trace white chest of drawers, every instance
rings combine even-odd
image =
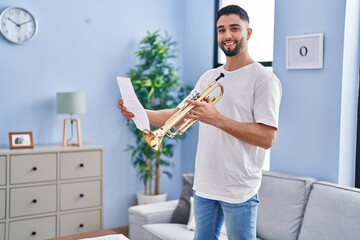
[[[12,150],[0,148],[0,240],[40,240],[103,229],[103,149],[99,146],[86,145],[79,147],[66,147],[51,145],[37,146],[33,149],[20,149]]]

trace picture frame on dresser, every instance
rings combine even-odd
[[[10,149],[14,149],[33,148],[34,146],[33,136],[32,132],[9,132],[9,143]]]

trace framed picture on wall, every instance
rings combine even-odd
[[[33,148],[34,146],[33,140],[33,136],[32,132],[9,132],[9,141],[10,149],[16,149],[29,148]]]
[[[315,34],[308,34],[304,35],[290,36],[286,37],[286,69],[323,69],[323,33],[317,33]]]

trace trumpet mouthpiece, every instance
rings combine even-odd
[[[143,135],[145,140],[148,144],[151,147],[155,150],[157,151],[161,151],[162,149],[162,143],[161,143],[163,136],[160,136],[153,132],[147,129],[144,129],[143,131]]]
[[[215,80],[216,82],[221,78],[225,76],[224,73],[220,73],[220,74]]]

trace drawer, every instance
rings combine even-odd
[[[90,177],[98,177],[102,175],[102,160],[101,162],[102,156],[101,151],[86,151],[82,152],[69,152],[60,154],[60,175],[62,180],[67,179],[81,178]]]
[[[6,190],[4,189],[0,189],[0,219],[5,219],[5,215],[6,203]]]
[[[10,222],[9,227],[9,239],[20,240],[40,240],[52,238],[56,238],[56,216],[51,216],[49,217],[39,218],[17,221]]]
[[[78,213],[64,214],[60,215],[60,236],[70,235],[75,234],[100,230],[102,228],[101,223],[102,215],[100,210],[96,210],[94,211],[84,212]]]
[[[88,181],[90,182],[68,183],[64,183],[60,185],[60,210],[66,210],[82,208],[88,207],[92,207],[101,206],[101,194],[102,190],[101,185],[101,181]]]
[[[56,190],[57,189],[56,185],[45,185],[41,186],[18,188],[14,188],[10,189],[10,217],[25,216],[25,215],[45,213],[56,212],[56,199],[57,195]]]
[[[38,154],[18,155],[10,157],[10,184],[28,183],[46,181],[54,181],[57,179],[56,168],[56,153],[50,154]]]
[[[0,186],[6,184],[6,157],[4,156],[0,156]]]
[[[0,223],[0,240],[5,240],[5,223]]]

